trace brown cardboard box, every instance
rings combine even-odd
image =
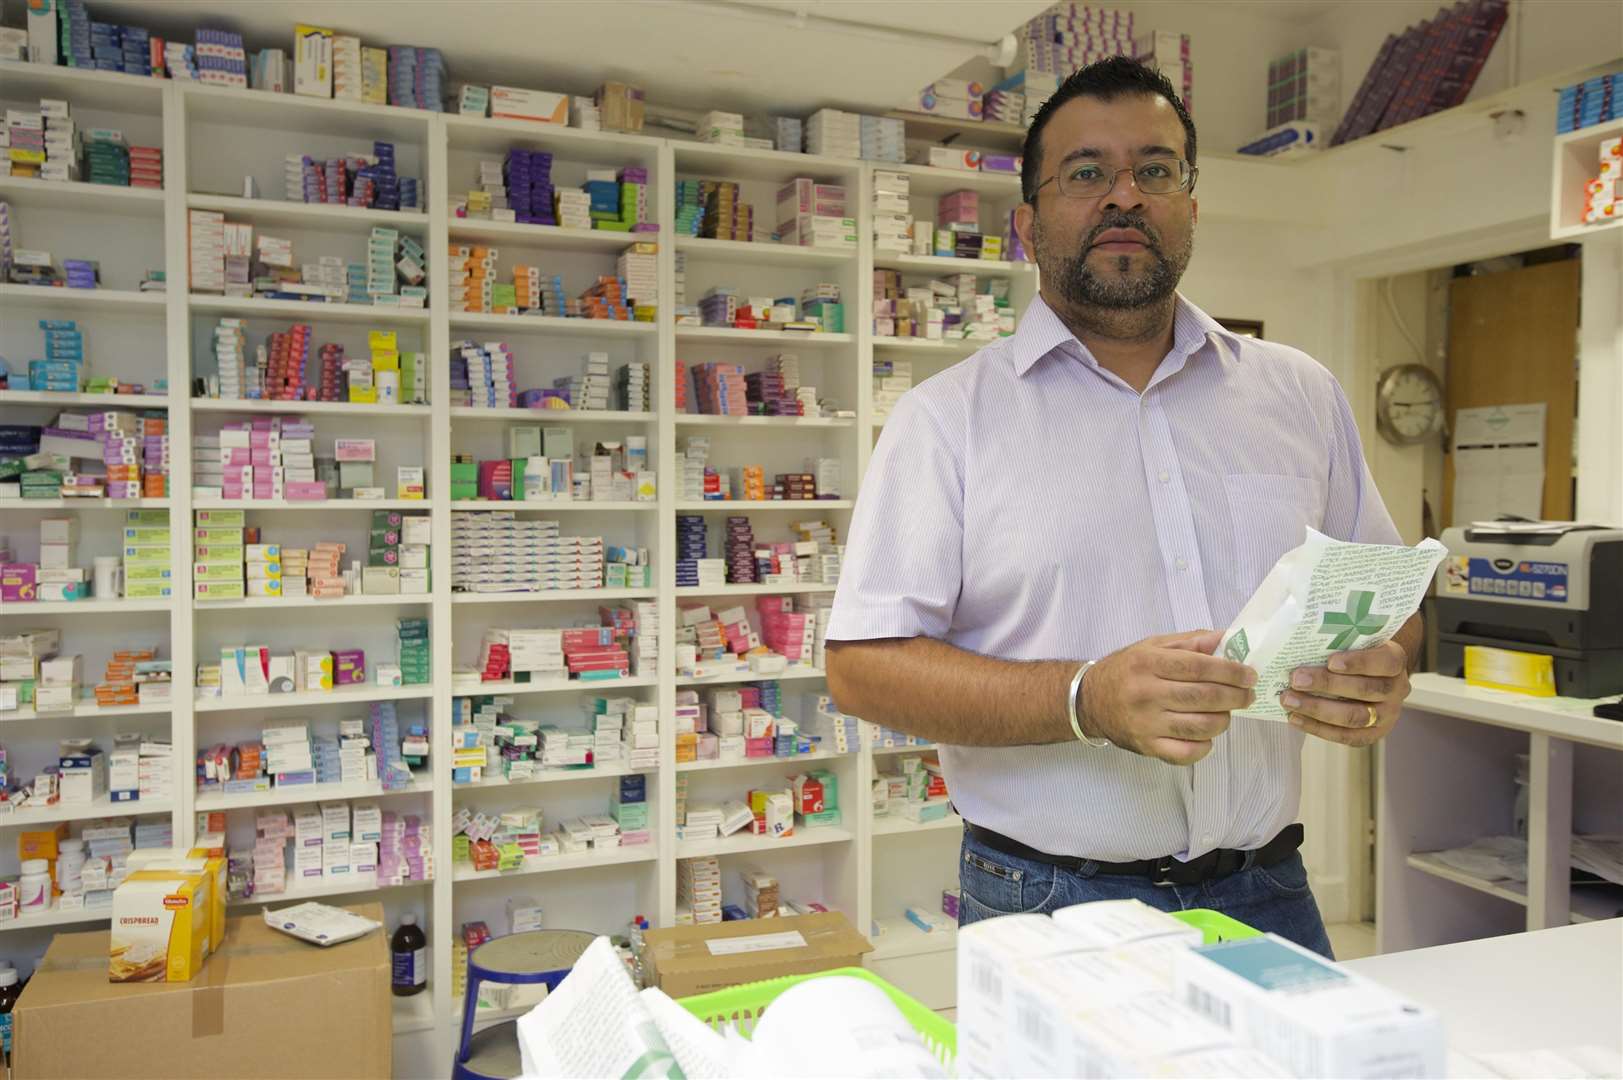
[[[13,1011],[13,1067],[15,1075],[32,1078],[215,1078],[220,1077],[389,1078],[392,1070],[392,1013],[389,954],[384,931],[323,949],[266,927],[260,914],[228,918],[224,947],[209,958],[199,976],[186,983],[110,984],[107,973],[108,931],[57,934]],[[382,906],[375,903],[353,906],[352,911],[384,923]]]
[[[645,933],[645,963],[652,983],[676,999],[760,980],[861,965],[861,957],[873,948],[838,911],[807,915],[650,930]],[[797,933],[802,943],[787,942],[783,947],[761,948],[776,938]]]

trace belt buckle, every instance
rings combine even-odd
[[[1157,887],[1172,887],[1178,883],[1169,877],[1176,860],[1169,856],[1163,858],[1157,862],[1152,884]]]

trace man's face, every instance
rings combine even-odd
[[[1172,294],[1191,257],[1196,206],[1191,190],[1159,195],[1141,193],[1130,174],[1121,173],[1108,194],[1098,198],[1070,198],[1060,192],[1057,179],[1040,188],[1035,204],[1020,207],[1016,221],[1023,243],[1034,255],[1046,285],[1072,304],[1128,310],[1150,305]],[[1150,160],[1184,158],[1185,132],[1171,104],[1157,95],[1128,94],[1109,101],[1088,97],[1073,99],[1051,116],[1042,134],[1041,182],[1086,164],[1109,172],[1134,168]]]

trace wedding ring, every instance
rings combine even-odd
[[[1376,726],[1379,721],[1379,717],[1375,705],[1367,705],[1368,713],[1368,720],[1364,727],[1368,728]]]

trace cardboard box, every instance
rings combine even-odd
[[[392,1071],[392,1034],[389,956],[384,931],[323,949],[270,929],[257,914],[228,919],[225,946],[190,983],[116,984],[106,981],[107,931],[57,934],[13,1014],[13,1065],[19,1075],[43,1078],[157,1077],[185,1078],[298,1076],[388,1078]],[[382,906],[373,902],[351,908],[366,917],[384,923]],[[85,1031],[114,1032],[117,1038],[84,1038]]]
[[[760,980],[861,965],[863,956],[873,948],[838,911],[801,916],[655,929],[645,933],[645,953],[651,982],[673,997],[682,997]]]

